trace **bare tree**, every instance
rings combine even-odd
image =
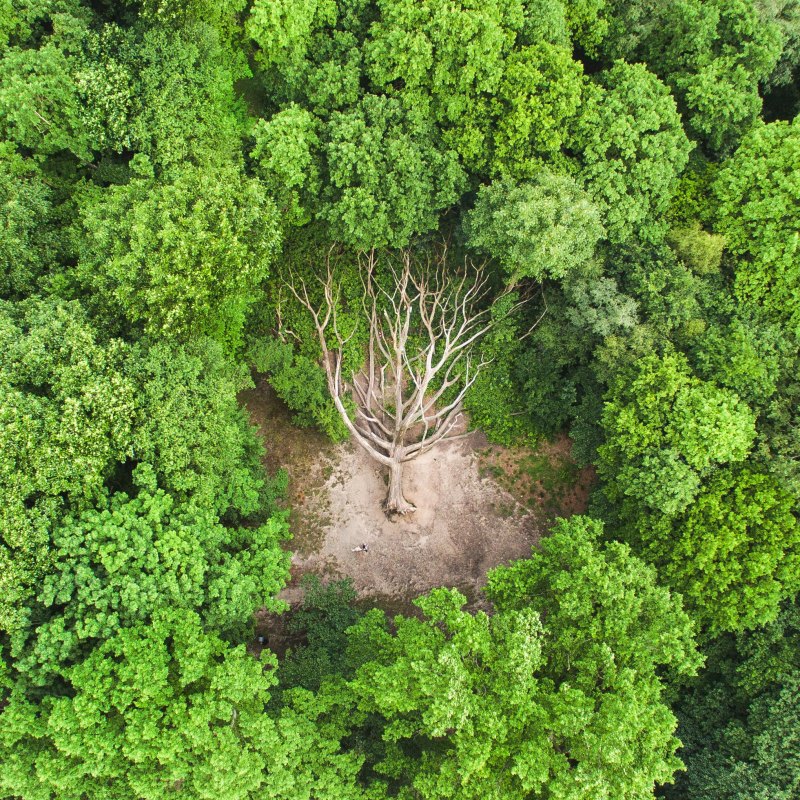
[[[363,317],[368,330],[364,368],[344,378],[342,374],[343,352],[356,331],[344,332],[340,323],[340,290],[328,257],[326,277],[322,279],[323,300],[314,302],[304,281],[292,279],[289,289],[311,315],[321,347],[329,392],[340,415],[355,440],[377,461],[389,469],[388,495],[384,506],[389,514],[406,514],[416,509],[404,496],[402,486],[403,466],[441,441],[458,436],[465,394],[489,362],[475,358],[475,345],[498,322],[489,299],[491,288],[484,268],[467,262],[461,276],[449,279],[446,269],[446,248],[441,248],[423,265],[415,265],[409,251],[402,251],[397,260],[389,265],[391,284],[388,289],[376,278],[376,252],[362,255],[360,266],[364,288]],[[347,394],[354,401],[355,411],[351,417],[345,401]],[[521,305],[516,302],[506,314]]]

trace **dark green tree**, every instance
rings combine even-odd
[[[684,134],[674,100],[667,87],[643,65],[617,62],[611,69],[600,74],[598,82],[587,86],[582,112],[575,121],[568,148],[576,153],[575,172],[602,211],[609,241],[621,244],[635,235],[655,242],[666,232],[661,216],[666,212],[677,186],[677,179],[687,163],[691,145]]]

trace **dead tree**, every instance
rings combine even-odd
[[[343,352],[355,332],[343,333],[340,323],[340,290],[328,258],[326,278],[322,279],[323,299],[314,303],[304,281],[292,280],[288,287],[311,315],[321,347],[329,392],[340,415],[355,440],[377,461],[389,469],[388,495],[384,506],[388,514],[406,514],[416,509],[404,496],[402,486],[404,465],[445,439],[458,436],[464,397],[480,372],[490,363],[475,358],[475,346],[497,321],[488,298],[491,290],[485,269],[467,262],[459,278],[448,278],[446,270],[446,253],[443,248],[423,266],[415,265],[408,250],[389,266],[390,284],[388,290],[376,277],[376,252],[363,255],[360,263],[364,290],[363,319],[368,328],[365,363],[361,371],[342,377]],[[355,404],[355,413],[349,414],[344,399],[349,394]]]

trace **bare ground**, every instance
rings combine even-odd
[[[292,579],[281,596],[291,603],[301,600],[300,576],[309,572],[333,578],[350,577],[358,594],[391,611],[408,611],[411,599],[436,586],[456,586],[475,604],[480,605],[480,592],[490,568],[529,555],[555,514],[566,515],[583,510],[592,475],[578,470],[569,460],[569,440],[558,441],[536,451],[490,447],[481,433],[440,445],[407,465],[404,481],[405,495],[418,509],[406,517],[387,518],[382,509],[387,479],[382,468],[353,443],[334,445],[318,432],[293,426],[290,415],[263,379],[256,388],[240,395],[269,450],[265,462],[270,472],[283,466],[289,474],[289,501],[292,511]],[[366,543],[368,552],[353,552]]]

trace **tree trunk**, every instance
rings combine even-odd
[[[387,514],[398,514],[403,515],[415,511],[416,507],[404,498],[402,487],[403,463],[400,459],[402,457],[402,453],[399,458],[396,454],[397,460],[393,461],[390,466],[388,493],[385,505]]]

